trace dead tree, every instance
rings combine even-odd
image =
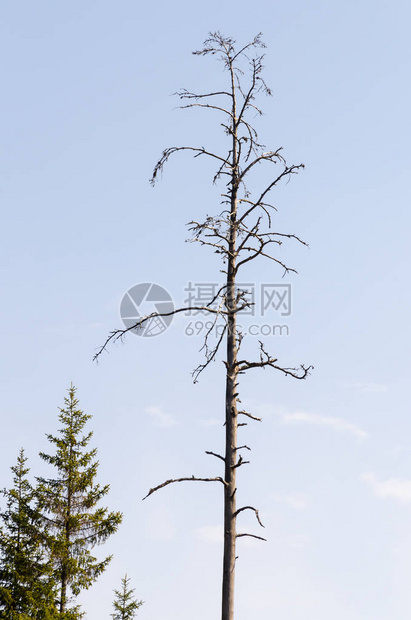
[[[255,100],[258,94],[272,95],[262,76],[264,54],[259,51],[265,47],[260,34],[238,50],[235,46],[235,41],[216,32],[210,34],[202,49],[193,53],[198,56],[214,55],[222,61],[227,74],[227,89],[209,93],[196,93],[183,89],[175,94],[184,102],[183,108],[202,108],[223,115],[222,126],[229,143],[226,153],[220,154],[202,146],[175,146],[165,149],[155,167],[151,181],[154,185],[170,157],[176,153],[191,152],[195,158],[204,156],[215,161],[217,168],[212,182],[225,181],[222,197],[223,210],[219,215],[206,217],[205,221],[193,221],[188,224],[194,241],[212,248],[222,259],[225,282],[214,298],[206,306],[189,306],[176,309],[171,313],[153,313],[142,318],[132,327],[111,332],[103,346],[97,351],[96,358],[102,353],[110,342],[123,338],[129,331],[139,328],[152,318],[193,310],[200,310],[211,315],[213,327],[208,330],[204,341],[205,361],[193,371],[194,382],[225,347],[226,353],[224,361],[226,380],[225,409],[225,455],[207,452],[224,463],[224,476],[204,478],[193,476],[170,479],[149,490],[147,497],[168,485],[183,481],[217,482],[222,484],[224,493],[224,545],[222,591],[222,620],[234,620],[234,587],[236,552],[236,540],[240,537],[249,536],[263,540],[260,536],[244,532],[237,532],[237,520],[244,511],[253,511],[259,525],[263,527],[258,511],[253,505],[236,506],[237,470],[248,462],[243,456],[244,450],[249,450],[248,445],[238,445],[237,436],[238,428],[247,424],[240,419],[259,420],[255,415],[243,409],[239,410],[239,377],[254,368],[269,368],[296,379],[305,379],[312,367],[303,365],[297,368],[282,366],[274,355],[270,354],[260,341],[257,360],[242,359],[239,354],[243,336],[237,326],[237,316],[251,304],[246,290],[239,289],[237,285],[239,273],[244,266],[252,261],[264,258],[274,262],[284,274],[295,271],[274,255],[272,250],[288,239],[306,245],[297,235],[272,231],[272,216],[276,209],[270,201],[270,193],[281,183],[300,171],[304,165],[287,165],[281,149],[265,150],[249,118],[263,115]],[[246,183],[257,166],[270,166],[268,183],[255,196],[248,190]],[[213,329],[219,323],[219,337],[212,341]]]

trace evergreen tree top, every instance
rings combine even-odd
[[[137,611],[143,603],[143,601],[137,601],[133,595],[136,590],[129,587],[130,578],[125,574],[121,581],[122,586],[120,590],[114,590],[115,598],[113,602],[114,611],[111,615],[114,620],[132,620],[135,616]]]
[[[108,508],[100,506],[100,502],[109,492],[109,485],[100,485],[96,480],[99,463],[96,459],[97,450],[88,448],[93,433],[85,431],[85,426],[92,416],[83,412],[76,397],[76,388],[71,384],[58,417],[62,425],[57,435],[48,434],[47,437],[54,450],[53,454],[40,453],[40,457],[46,462],[54,467],[54,476],[49,478],[38,478],[38,492],[43,517],[48,529],[48,545],[54,564],[54,573],[60,593],[59,600],[59,612],[62,618],[67,618],[64,614],[71,613],[73,618],[79,616],[79,610],[75,607],[68,608],[68,603],[84,589],[88,589],[92,584],[104,571],[111,559],[111,555],[100,561],[90,553],[90,549],[105,542],[118,528],[122,520],[122,512],[110,512]]]

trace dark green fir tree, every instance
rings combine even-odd
[[[56,592],[52,576],[52,572],[45,545],[45,534],[40,513],[37,504],[36,492],[27,478],[30,469],[26,466],[27,459],[21,449],[15,466],[11,468],[13,476],[14,487],[2,492],[6,500],[6,509],[0,513],[1,524],[0,529],[0,618],[6,620],[54,620],[58,618],[56,603]]]
[[[118,528],[122,519],[121,512],[111,512],[99,504],[109,491],[109,485],[101,486],[96,481],[97,472],[99,463],[96,459],[97,450],[88,448],[93,432],[84,432],[85,425],[92,416],[79,410],[79,403],[75,395],[77,389],[72,385],[64,402],[64,407],[60,409],[59,420],[62,425],[57,436],[47,435],[49,441],[56,450],[52,455],[40,453],[42,459],[55,468],[55,476],[47,479],[38,477],[38,492],[42,500],[42,512],[49,531],[48,544],[58,590],[58,601],[59,619],[72,620],[82,617],[79,606],[68,606],[82,590],[88,589],[104,571],[111,559],[111,555],[100,561],[92,555],[91,549],[105,542]]]
[[[111,615],[114,620],[132,620],[136,615],[137,610],[141,607],[144,601],[137,601],[134,596],[135,589],[131,589],[129,585],[130,579],[126,574],[121,581],[121,590],[114,590],[115,598],[113,602],[114,611]]]

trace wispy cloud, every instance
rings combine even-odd
[[[362,392],[375,393],[379,393],[384,392],[387,390],[387,386],[383,384],[370,382],[356,382],[352,384],[355,388]]]
[[[277,539],[276,543],[282,546],[290,547],[296,550],[303,550],[313,548],[314,544],[312,539],[310,536],[303,534],[296,534],[294,535],[287,535]]]
[[[195,534],[200,538],[210,543],[221,543],[223,540],[223,525],[210,525],[208,526],[204,526],[195,530]]]
[[[146,534],[150,539],[158,541],[170,541],[176,538],[176,527],[173,516],[163,506],[151,510],[150,517],[146,523]]]
[[[204,427],[222,426],[222,420],[215,418],[206,418],[208,419],[203,419],[199,420],[199,424]]]
[[[375,496],[385,499],[390,498],[406,503],[411,502],[411,480],[394,478],[389,479],[385,481],[379,481],[374,473],[365,473],[360,478],[369,485],[370,485]]]
[[[316,426],[321,426],[330,428],[335,431],[340,432],[347,432],[357,437],[364,438],[368,436],[368,433],[355,424],[352,423],[342,418],[327,416],[325,416],[318,414],[301,411],[293,413],[282,413],[281,416],[283,424],[293,424],[304,423]]]
[[[154,423],[158,426],[164,428],[175,426],[177,423],[173,417],[168,413],[164,412],[161,407],[153,406],[148,406],[145,410],[151,417]]]
[[[303,510],[307,507],[308,503],[308,498],[306,495],[292,494],[287,494],[283,495],[274,493],[270,495],[275,501],[286,505],[296,510]]]

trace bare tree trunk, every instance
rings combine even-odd
[[[230,211],[228,267],[227,272],[226,306],[228,314],[227,319],[226,399],[225,410],[226,439],[225,454],[224,520],[224,541],[222,595],[222,620],[234,620],[234,596],[236,548],[236,475],[238,411],[237,410],[237,341],[236,318],[237,306],[235,282],[236,272],[237,211],[238,162],[237,121],[235,79],[231,58],[229,64],[231,83],[232,113],[231,131],[232,135],[232,170],[230,186]]]
[[[224,507],[224,547],[222,593],[222,620],[234,620],[234,591],[236,547],[236,481],[237,415],[237,375],[236,316],[233,312],[228,319],[227,352],[226,401],[226,415],[225,419],[226,429],[225,468]],[[227,293],[227,306],[233,309],[235,302],[235,296],[234,281],[229,282],[232,276],[229,269],[228,277],[229,281]]]
[[[282,148],[268,150],[259,142],[257,132],[248,118],[249,112],[260,117],[263,113],[254,101],[259,92],[272,95],[261,76],[264,54],[258,54],[250,58],[248,54],[252,49],[265,47],[259,35],[237,51],[233,39],[223,37],[218,32],[210,34],[202,49],[194,52],[197,56],[218,55],[229,75],[228,89],[205,93],[197,93],[182,89],[176,95],[187,102],[182,108],[198,107],[222,114],[225,122],[221,124],[230,141],[229,153],[221,154],[200,146],[174,146],[165,149],[155,167],[151,181],[154,185],[165,164],[175,152],[191,152],[195,157],[206,156],[219,164],[212,183],[225,179],[226,183],[222,195],[223,212],[216,216],[208,216],[203,222],[194,220],[188,223],[193,236],[192,240],[209,247],[222,257],[227,281],[208,304],[182,307],[165,313],[155,312],[141,318],[134,325],[112,331],[96,354],[96,360],[111,342],[121,339],[130,331],[139,329],[154,317],[163,317],[194,310],[206,314],[212,321],[204,340],[205,361],[194,370],[193,375],[195,383],[201,373],[216,357],[226,337],[225,456],[209,451],[205,452],[225,462],[224,478],[188,476],[170,479],[150,489],[146,497],[170,484],[186,481],[218,482],[224,485],[224,539],[222,597],[222,620],[234,620],[234,599],[236,548],[237,538],[246,536],[261,540],[266,539],[252,533],[236,533],[237,516],[244,511],[253,511],[259,525],[263,527],[258,510],[250,504],[236,508],[236,475],[238,467],[249,462],[244,460],[239,452],[244,449],[251,450],[247,445],[237,446],[238,415],[242,415],[254,421],[262,420],[246,410],[237,411],[239,375],[255,368],[271,368],[296,379],[305,379],[312,367],[302,365],[298,368],[285,367],[259,343],[259,356],[256,360],[238,359],[243,335],[237,324],[237,313],[253,306],[249,291],[239,289],[235,281],[242,266],[257,259],[264,258],[272,261],[284,270],[284,274],[295,271],[270,252],[273,247],[281,246],[283,240],[292,239],[306,246],[298,236],[273,231],[271,214],[277,210],[267,196],[278,184],[303,168],[303,164],[288,166],[281,152]],[[278,171],[270,173],[270,181],[255,195],[246,188],[245,180],[261,164],[272,166],[277,165]],[[213,332],[218,323],[222,330],[211,346]],[[241,66],[243,60],[248,68],[248,80]],[[212,307],[215,301],[219,308]]]
[[[227,484],[224,488],[224,545],[223,568],[222,595],[222,620],[233,620],[234,616],[234,593],[235,571],[236,537],[236,521],[235,517],[236,507],[236,470],[235,466],[236,452],[237,426],[237,416],[235,394],[235,375],[232,374],[232,367],[227,370],[226,413],[226,451],[225,480]]]

